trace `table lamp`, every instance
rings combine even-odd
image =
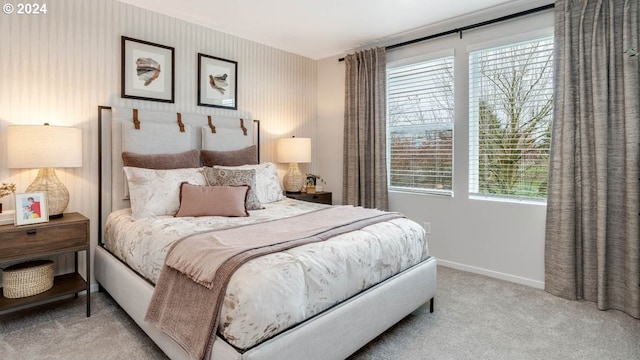
[[[281,138],[276,141],[276,149],[278,162],[285,163],[289,163],[289,168],[283,179],[283,185],[286,192],[299,192],[302,190],[306,177],[299,171],[298,163],[307,163],[311,161],[311,142],[310,138],[300,138],[293,137],[289,138]]]
[[[9,168],[40,168],[35,180],[27,187],[26,192],[45,192],[46,194],[49,218],[61,218],[69,201],[69,194],[67,188],[59,181],[54,168],[82,167],[82,133],[80,128],[45,125],[10,125],[7,129],[7,163]]]

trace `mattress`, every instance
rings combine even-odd
[[[239,349],[247,349],[303,321],[316,315],[338,303],[428,258],[428,246],[423,228],[409,219],[401,218],[376,224],[348,234],[340,235],[323,242],[310,244],[251,260],[238,269],[230,280],[221,311],[218,332],[229,343]],[[250,217],[233,218],[215,217],[181,218],[163,216],[133,220],[129,209],[117,210],[108,217],[105,232],[105,248],[153,284],[158,280],[168,250],[175,241],[189,235],[205,231],[284,218],[314,211],[328,205],[286,199],[265,205],[265,209],[250,211]]]

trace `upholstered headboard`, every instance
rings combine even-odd
[[[199,149],[222,151],[229,151],[242,149],[256,144],[256,157],[259,161],[259,121],[236,118],[196,114],[185,114],[99,106],[99,156],[100,222],[102,231],[107,215],[114,210],[130,207],[126,180],[123,170],[122,152],[126,151],[139,154],[172,154],[184,152],[193,149]]]

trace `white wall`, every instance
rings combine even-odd
[[[454,197],[395,192],[390,192],[390,210],[402,212],[410,218],[420,223],[431,222],[430,252],[439,259],[438,263],[538,287],[543,287],[544,277],[544,237],[546,206],[538,204],[513,203],[468,199],[468,92],[466,82],[460,83],[468,75],[468,61],[466,56],[456,56],[455,69],[456,82],[455,87],[456,106],[454,143],[455,149]],[[342,178],[342,151],[338,155],[336,149],[342,148],[342,136],[344,96],[344,66],[335,57],[318,61],[318,140],[324,147],[318,151],[318,173],[331,178]],[[522,18],[465,32],[461,40],[457,34],[389,51],[387,55],[388,62],[421,55],[427,53],[453,49],[457,55],[466,55],[468,45],[489,41],[521,32],[529,32],[551,28],[553,24],[553,11],[548,11]],[[407,35],[400,39],[386,41],[385,45],[440,32],[457,27],[523,10],[520,3],[520,8],[501,8],[501,12],[457,19],[457,23],[444,23],[425,29],[420,33]],[[331,184],[331,190],[338,194],[338,184]],[[530,4],[524,8],[534,7]]]
[[[319,175],[326,179],[325,190],[332,192],[332,199],[334,204],[342,204],[343,154],[344,112],[344,87],[345,83],[344,62],[338,62],[339,57],[333,57],[318,61],[317,92],[317,141],[318,145],[316,166]]]
[[[0,182],[14,182],[22,193],[35,177],[36,170],[8,169],[6,165],[6,127],[11,124],[50,124],[80,127],[83,133],[83,167],[76,169],[59,169],[57,174],[70,191],[70,202],[67,211],[78,211],[92,219],[91,240],[94,248],[97,240],[97,174],[97,106],[102,105],[134,107],[141,109],[191,113],[235,116],[260,119],[262,128],[261,161],[275,161],[273,142],[277,137],[294,135],[315,138],[316,118],[316,61],[125,4],[111,0],[57,0],[48,2],[47,15],[0,15],[0,145]],[[164,45],[175,47],[175,104],[120,98],[120,40],[122,35]],[[238,61],[238,111],[196,106],[197,52]],[[13,209],[13,202],[10,197],[0,199],[6,209]],[[303,171],[310,167],[304,164]]]

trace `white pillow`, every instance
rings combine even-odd
[[[179,208],[180,204],[179,195],[182,181],[194,185],[207,185],[206,181],[203,174],[202,168],[190,168],[163,170],[130,167],[123,168],[127,178],[129,188],[132,216],[135,219],[164,215],[175,215]]]
[[[254,165],[243,165],[234,167],[220,166],[214,166],[214,168],[225,169],[256,169],[256,194],[260,202],[264,204],[282,200],[285,198],[283,193],[277,173],[277,169],[275,164],[268,162]]]

